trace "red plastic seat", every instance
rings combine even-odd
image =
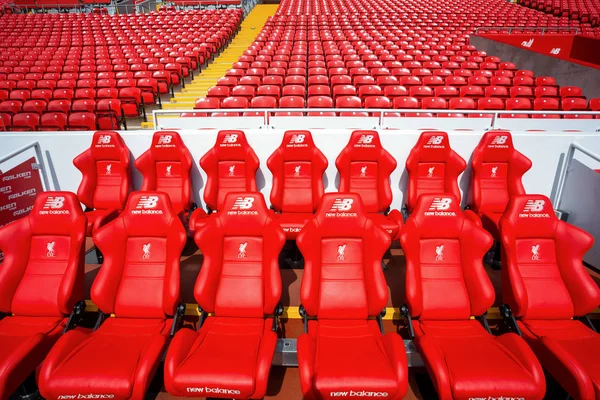
[[[67,130],[75,131],[79,131],[84,130],[93,131],[97,130],[97,119],[94,113],[86,112],[76,112],[70,114],[68,118]]]
[[[94,133],[90,147],[73,160],[73,165],[82,173],[82,179],[77,191],[78,200],[86,206],[85,214],[87,218],[87,236],[91,236],[101,227],[116,217],[124,208],[128,197],[133,188],[131,177],[129,150],[118,132],[102,131]]]
[[[440,399],[496,398],[501,397],[534,399],[541,400],[545,393],[545,382],[542,368],[532,351],[523,339],[512,333],[495,336],[491,334],[486,320],[479,321],[470,317],[483,318],[495,299],[494,289],[481,260],[493,243],[492,237],[462,212],[459,202],[452,194],[422,194],[399,236],[407,261],[406,295],[410,328],[416,346],[423,359]]]
[[[519,97],[514,98],[510,98],[506,100],[506,110],[532,110],[532,104],[530,99]],[[529,114],[501,114],[500,117],[503,118],[529,118]]]
[[[434,193],[441,194],[451,194],[460,200],[461,197],[457,179],[466,167],[466,162],[450,146],[447,133],[439,131],[424,131],[420,136],[417,142],[410,152],[406,161],[406,169],[408,173],[408,182],[405,206],[408,213],[412,213],[421,195]]]
[[[380,264],[381,259],[391,243],[389,236],[378,225],[363,208],[361,196],[353,193],[329,193],[324,195],[315,217],[307,223],[296,240],[305,260],[305,266],[301,289],[302,313],[313,318],[305,321],[305,333],[298,338],[298,364],[303,398],[308,400],[337,398],[338,393],[346,393],[355,398],[379,397],[398,400],[403,398],[408,389],[408,376],[406,352],[401,338],[395,331],[384,335],[380,319],[388,297],[388,289]]]
[[[12,124],[9,128],[9,130],[18,131],[36,131],[40,123],[40,114],[32,112],[24,112],[15,114],[12,118]]]
[[[565,87],[561,87],[559,92],[562,99],[571,98],[577,98],[584,99],[585,101],[585,96],[584,96],[581,88],[574,86],[563,86]]]
[[[273,182],[270,197],[271,206],[276,212],[275,217],[285,232],[287,240],[295,240],[297,235],[308,220],[312,218],[320,202],[324,192],[323,175],[328,165],[327,159],[315,145],[310,131],[301,131],[291,130],[284,133],[282,143],[271,155],[267,161],[267,165],[273,176]]]
[[[517,321],[518,331],[529,344],[546,370],[552,375],[573,398],[594,400],[599,396],[600,381],[597,365],[600,354],[600,335],[580,318],[593,311],[600,302],[600,290],[583,265],[582,257],[593,246],[593,237],[586,232],[557,218],[549,198],[542,195],[518,195],[512,197],[500,222],[500,231],[504,253],[502,282],[503,300],[507,303]]]
[[[83,299],[84,250],[85,238],[85,218],[77,199],[72,192],[47,192],[39,193],[30,214],[0,229],[0,248],[5,253],[0,278],[0,312],[8,314],[0,320],[0,367],[3,372],[0,376],[0,398],[8,399],[18,387],[43,361],[51,347],[60,337],[67,325],[67,318],[78,300]]]
[[[559,99],[553,98],[541,97],[543,98],[536,98],[534,101],[534,110],[539,111],[546,111],[544,110],[553,111],[559,111]],[[536,115],[532,115],[532,118],[548,118],[559,119],[561,115],[555,114],[538,114]]]
[[[134,192],[130,196],[123,213],[112,222],[95,232],[93,240],[104,256],[104,261],[90,291],[92,301],[99,307],[105,318],[99,320],[95,330],[73,330],[68,332],[55,344],[42,366],[38,381],[40,392],[45,398],[58,398],[67,394],[80,394],[102,396],[113,395],[115,399],[143,399],[162,355],[170,340],[172,329],[180,322],[174,317],[178,308],[180,279],[180,256],[186,242],[185,229],[174,213],[167,194],[155,192]],[[114,359],[118,353],[118,364]]]
[[[491,233],[494,237],[498,239],[498,221],[504,212],[511,197],[520,194],[526,194],[522,182],[522,176],[531,168],[532,164],[530,160],[514,148],[511,134],[507,131],[489,131],[483,135],[478,145],[473,152],[471,163],[471,170],[470,191],[472,199],[470,209],[479,215],[482,220],[483,227]]]
[[[270,368],[275,350],[279,325],[278,317],[284,311],[278,304],[282,291],[281,279],[277,260],[285,242],[285,234],[268,209],[261,193],[229,193],[223,201],[221,211],[209,219],[204,228],[196,232],[194,239],[205,258],[193,292],[202,314],[197,331],[183,328],[175,335],[165,358],[165,388],[171,395],[182,396],[222,397],[244,399],[265,397]]]
[[[38,130],[43,131],[60,131],[65,130],[65,126],[67,125],[67,116],[65,113],[57,112],[47,112],[42,115],[38,129]]]
[[[396,161],[393,157],[381,144],[379,136],[376,131],[357,130],[352,133],[348,143],[338,156],[335,164],[340,176],[338,190],[340,194],[357,193],[362,197],[365,213],[371,218],[389,234],[392,240],[396,240],[403,221],[401,214],[398,210],[388,211],[393,198],[389,178],[397,165]]]
[[[140,191],[155,191],[167,193],[174,212],[185,222],[192,205],[192,191],[191,170],[193,162],[191,154],[178,133],[174,131],[156,131],[153,135],[150,148],[137,158],[134,164],[136,168],[142,175],[143,180]]]
[[[331,97],[323,96],[316,96],[307,98],[307,108],[333,108],[333,100]],[[335,112],[308,112],[306,116],[335,116]]]

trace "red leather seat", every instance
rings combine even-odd
[[[195,285],[194,294],[202,313],[198,330],[182,329],[175,336],[165,358],[165,388],[171,394],[177,396],[208,397],[220,397],[240,399],[261,399],[266,395],[268,377],[275,349],[279,326],[278,317],[283,310],[278,304],[282,291],[282,287],[277,260],[285,241],[285,234],[266,207],[262,193],[228,193],[221,205],[221,211],[209,219],[203,229],[196,232],[194,239],[204,255],[204,262]]]
[[[338,191],[342,193],[357,193],[361,195],[365,211],[375,222],[386,230],[393,240],[397,240],[397,236],[402,224],[403,219],[401,213],[397,210],[388,211],[392,200],[392,194],[390,182],[390,176],[397,166],[397,162],[389,152],[382,147],[377,131],[371,131],[357,130],[352,133],[349,142],[336,159],[336,164],[340,177]]]
[[[230,130],[224,130],[218,132],[215,144],[200,160],[200,167],[207,173],[207,178],[203,196],[208,213],[221,210],[226,195],[231,192],[257,192],[256,175],[260,162],[253,149],[248,143],[244,131]],[[191,231],[196,230],[205,223],[201,220],[208,215],[203,209],[199,208],[192,213],[189,226]]]
[[[381,259],[391,243],[390,237],[369,216],[364,208],[360,195],[352,193],[329,193],[324,195],[315,217],[307,223],[296,241],[306,261],[301,289],[302,313],[311,319],[305,319],[305,333],[298,338],[298,363],[302,392],[305,400],[337,398],[341,397],[402,399],[408,388],[408,375],[406,353],[401,337],[394,332],[383,335],[383,328],[374,317],[378,319],[387,302],[388,289],[380,264]]]
[[[483,398],[513,398],[542,399],[545,392],[545,382],[542,368],[532,351],[523,339],[512,333],[494,337],[486,328],[484,318],[481,322],[470,318],[484,315],[495,299],[493,286],[483,266],[482,259],[493,243],[492,237],[462,213],[458,200],[452,194],[427,194],[420,197],[413,213],[408,219],[400,235],[400,241],[406,257],[406,297],[408,305],[408,318],[414,332],[414,341],[430,375],[440,400]]]
[[[74,165],[82,174],[82,179],[77,192],[78,200],[86,206],[85,212],[87,219],[87,236],[91,236],[99,228],[114,218],[124,209],[127,198],[133,187],[131,179],[130,162],[130,155],[129,150],[118,132],[102,131],[94,133],[91,146],[72,161]]]
[[[174,318],[179,300],[179,262],[186,240],[185,229],[174,212],[168,194],[153,192],[135,192],[130,195],[124,213],[95,233],[94,242],[104,255],[104,262],[91,288],[91,298],[102,313],[95,330],[77,329],[66,333],[55,345],[42,365],[38,381],[40,392],[45,398],[61,398],[66,395],[97,395],[113,399],[143,399],[162,354],[169,342],[173,324],[177,324]]]
[[[579,319],[592,311],[600,304],[600,290],[583,266],[582,257],[593,246],[593,237],[586,232],[557,218],[548,197],[540,195],[519,195],[512,197],[500,222],[500,230],[503,249],[503,264],[502,287],[503,300],[509,305],[524,339],[529,343],[544,367],[569,393],[573,399],[592,400],[600,398],[600,370],[597,365],[600,358],[600,335]]]
[[[167,193],[174,212],[185,222],[192,207],[192,190],[191,169],[193,162],[191,154],[178,133],[174,131],[157,131],[153,134],[151,147],[135,160],[135,167],[142,173],[143,181],[140,191],[157,191]]]
[[[450,146],[447,133],[439,131],[425,131],[420,136],[416,144],[412,149],[406,161],[406,167],[408,174],[408,180],[407,197],[405,203],[408,213],[412,213],[419,197],[424,194],[433,193],[444,193],[454,195],[457,199],[461,198],[460,190],[458,186],[458,177],[466,169],[466,163]]]
[[[0,398],[7,399],[43,361],[51,347],[61,335],[67,324],[67,317],[77,301],[83,298],[84,253],[86,220],[76,196],[69,192],[43,192],[38,195],[30,214],[0,229],[0,249],[5,253],[0,276],[0,313],[8,313],[0,321]]]
[[[323,175],[328,165],[327,159],[315,145],[310,131],[292,131],[284,132],[282,143],[267,160],[267,166],[273,175],[273,183],[270,196],[271,207],[276,211],[275,217],[282,227],[288,240],[294,240],[308,220],[312,218],[320,202],[324,192]]]
[[[472,199],[470,207],[482,220],[483,227],[497,239],[498,235],[498,223],[511,196],[526,193],[522,183],[522,176],[531,168],[532,164],[530,160],[514,148],[510,131],[489,131],[483,135],[478,145],[473,152],[471,164],[471,170],[470,191]]]

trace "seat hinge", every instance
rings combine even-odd
[[[203,324],[206,318],[207,314],[199,305],[198,307],[198,311],[200,314],[197,329],[199,331]]]
[[[71,314],[70,315],[66,325],[63,331],[63,334],[73,329],[80,323],[84,313],[85,313],[86,305],[85,301],[78,301],[75,305]]]
[[[474,317],[480,322],[489,334],[492,334],[492,332],[491,332],[487,318],[487,312],[486,312],[480,316],[478,316]]]
[[[506,304],[502,304],[500,307],[500,312],[504,322],[507,327],[511,331],[522,337],[522,333],[519,327],[516,319],[512,312],[511,308]]]
[[[415,335],[414,330],[412,322],[412,318],[410,314],[408,306],[404,303],[400,308],[400,312],[404,317],[406,319],[409,336],[409,337],[412,341],[415,337]]]
[[[308,333],[308,317],[305,309],[303,305],[300,305],[299,308],[299,313],[302,318],[304,326],[304,333]]]
[[[273,319],[272,330],[273,332],[277,332],[280,326],[280,318],[283,314],[284,310],[283,305],[279,304],[275,307]]]
[[[175,316],[174,314],[172,326],[171,328],[170,335],[172,338],[181,327],[183,322],[183,318],[185,314],[186,309],[186,305],[183,303],[179,303],[176,309]]]
[[[98,310],[99,316],[98,314],[98,318],[94,327],[94,331],[98,330],[99,328],[105,320],[106,319],[110,317],[110,314],[104,313],[100,310]]]
[[[383,317],[385,317],[386,313],[386,308],[384,307],[380,314],[377,316],[376,317],[381,333],[384,334]]]
[[[598,332],[594,325],[593,324],[588,314],[585,315],[578,318],[579,319],[586,325],[595,332]]]

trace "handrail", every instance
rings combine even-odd
[[[230,108],[224,109],[219,109],[158,110],[153,110],[153,120],[155,128],[159,126],[158,121],[159,116],[180,114],[185,113],[240,113],[249,112],[262,114],[264,125],[269,126],[269,115],[278,112],[351,112],[366,112],[374,116],[378,116],[380,128],[383,128],[383,123],[386,118],[394,118],[396,121],[398,117],[386,117],[386,114],[395,113],[452,114],[491,114],[491,116],[481,118],[490,118],[491,122],[490,128],[494,128],[499,116],[507,114],[546,115],[589,115],[600,116],[600,111],[554,111],[546,110],[542,111],[524,110],[459,110],[437,109],[376,109],[354,108]],[[600,129],[600,120],[597,121]],[[199,118],[208,118],[206,117],[196,117]]]
[[[554,205],[554,209],[559,210],[566,181],[567,176],[576,150],[578,150],[596,161],[600,161],[600,155],[584,147],[577,142],[572,142],[569,147],[558,178],[558,183],[554,198],[551,200]]]
[[[43,157],[39,143],[36,141],[15,150],[11,152],[0,158],[0,164],[24,152],[33,147],[38,161],[36,165],[39,169],[41,173],[43,181],[44,190],[50,190],[50,186],[45,167]]]
[[[476,28],[475,33],[479,35],[480,31],[491,30],[508,30],[508,34],[512,34],[512,30],[516,30],[525,31],[523,30],[532,31],[540,31],[543,36],[546,32],[557,31],[575,31],[575,34],[579,34],[579,27],[526,27],[512,26],[508,27],[504,26],[485,26]],[[523,32],[517,32],[520,33],[525,33]]]

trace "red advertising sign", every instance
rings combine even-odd
[[[33,157],[7,171],[0,174],[0,227],[10,223],[24,216],[28,215],[32,208],[37,194],[43,191],[42,184],[39,171],[33,167],[37,160]],[[0,251],[0,263],[4,257]]]

